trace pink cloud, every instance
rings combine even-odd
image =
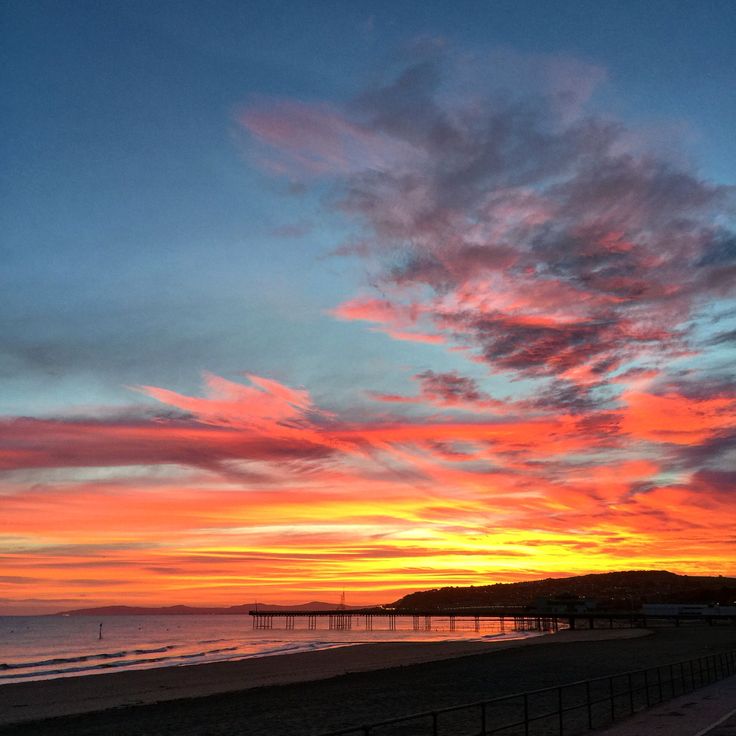
[[[668,160],[658,151],[635,147],[626,125],[596,116],[584,109],[605,71],[570,58],[530,56],[498,52],[484,74],[479,57],[470,66],[461,55],[436,50],[428,58],[402,70],[392,79],[367,89],[352,106],[319,111],[318,106],[267,109],[290,133],[283,136],[278,123],[268,141],[275,155],[320,150],[322,132],[333,143],[349,136],[370,148],[346,166],[343,159],[331,161],[336,186],[343,194],[336,208],[361,228],[361,250],[344,249],[381,266],[373,276],[385,298],[351,300],[333,310],[339,318],[373,321],[396,339],[416,340],[416,333],[471,351],[493,371],[516,377],[549,377],[589,386],[608,382],[627,361],[676,358],[689,353],[688,335],[683,326],[703,303],[734,291],[733,231],[723,224],[733,195],[728,188],[702,180],[681,161]],[[296,120],[303,119],[305,134],[291,134]],[[374,155],[393,146],[407,155]],[[262,127],[250,120],[256,136],[263,137]]]

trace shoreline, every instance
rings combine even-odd
[[[639,638],[652,632],[640,629],[599,629],[570,631],[504,641],[465,641],[365,643],[314,651],[183,666],[174,666],[4,684],[0,686],[0,727],[66,716],[73,716],[135,706],[144,706],[184,699],[196,699],[276,686],[312,683],[344,675],[407,667],[479,655],[493,654],[545,644],[562,645],[577,642],[598,642]]]
[[[466,637],[447,632],[445,636],[423,636],[414,632],[412,638],[395,637],[388,630],[386,641],[376,637],[351,639],[343,636],[338,639],[320,638],[303,639],[299,634],[308,633],[302,629],[282,632],[282,638],[268,643],[266,648],[248,649],[247,637],[243,642],[243,648],[236,643],[236,638],[198,642],[196,647],[187,647],[187,643],[175,643],[171,645],[156,643],[129,646],[123,643],[112,643],[113,653],[102,652],[102,644],[92,652],[82,652],[77,656],[67,658],[51,654],[41,655],[42,661],[27,663],[10,662],[7,666],[0,663],[0,686],[42,681],[136,671],[201,665],[325,650],[374,643],[445,643],[476,642],[483,643],[510,642],[519,639],[545,636],[552,632],[532,631],[497,631],[482,636],[476,633]],[[216,649],[206,650],[206,644],[213,644]],[[310,635],[319,636],[319,631],[309,631]],[[297,637],[289,637],[289,633],[295,633]],[[412,634],[401,630],[401,634]],[[158,655],[150,658],[144,655]]]

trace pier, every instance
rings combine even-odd
[[[442,629],[453,631],[461,629],[480,631],[482,627],[492,625],[501,632],[508,630],[529,631],[555,631],[567,625],[556,615],[526,612],[520,609],[506,610],[491,609],[481,610],[455,610],[409,611],[380,608],[362,609],[311,611],[265,610],[249,611],[254,629],[281,629],[292,630],[296,628],[312,630],[319,628],[318,622],[324,621],[328,630],[346,630],[361,629],[367,631],[381,630],[392,631],[398,630],[430,631],[440,623]],[[399,620],[404,620],[405,626],[399,626]],[[297,621],[306,623],[297,627]]]
[[[296,628],[317,629],[319,621],[326,621],[329,630],[345,630],[362,629],[366,631],[382,630],[393,631],[397,630],[432,631],[434,625],[442,622],[442,627],[454,632],[459,628],[480,630],[484,624],[502,632],[506,630],[523,631],[556,631],[560,629],[642,627],[657,625],[679,626],[684,623],[704,623],[711,626],[717,623],[736,623],[736,615],[670,613],[659,613],[655,615],[646,612],[596,611],[551,613],[522,608],[490,608],[410,610],[378,608],[302,611],[276,610],[249,610],[254,629],[271,629],[278,628],[290,630]],[[406,626],[396,626],[399,619],[406,620]],[[296,627],[296,621],[306,621],[306,626]]]

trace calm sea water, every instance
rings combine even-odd
[[[456,631],[449,631],[449,620],[432,618],[432,631],[413,631],[411,618],[397,618],[397,631],[387,631],[387,622],[374,619],[374,631],[365,631],[362,617],[354,617],[353,629],[348,631],[327,630],[327,620],[320,621],[320,629],[308,630],[306,619],[298,621],[295,629],[253,630],[250,616],[236,615],[170,616],[107,616],[99,618],[84,616],[0,616],[0,684],[38,679],[47,679],[116,671],[280,655],[373,642],[465,640],[497,641],[539,635],[535,632],[500,632],[497,621],[482,621],[480,631],[476,631],[472,621],[458,621]],[[103,639],[99,639],[100,622]],[[275,626],[285,626],[276,620]]]

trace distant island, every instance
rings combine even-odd
[[[298,605],[283,605],[260,603],[255,602],[235,605],[228,607],[199,607],[183,605],[176,605],[161,607],[152,607],[117,605],[67,610],[52,615],[63,615],[67,616],[84,615],[102,616],[111,615],[243,615],[254,609],[270,611],[288,610],[292,611],[337,610],[344,608],[339,604],[315,601]],[[344,609],[353,609],[359,607],[345,606]]]
[[[633,570],[511,583],[497,583],[484,586],[446,587],[408,594],[387,607],[404,610],[420,609],[424,610],[497,606],[532,606],[541,599],[575,598],[593,600],[601,610],[637,610],[645,603],[678,603],[736,605],[736,578],[719,576],[690,576],[655,570]],[[226,607],[198,607],[182,605],[159,607],[145,607],[117,605],[63,611],[55,615],[243,615],[254,609],[265,611],[289,611],[339,610],[343,608],[340,604],[315,601],[298,605],[280,605],[254,602]],[[349,610],[358,610],[362,606],[344,606]]]

